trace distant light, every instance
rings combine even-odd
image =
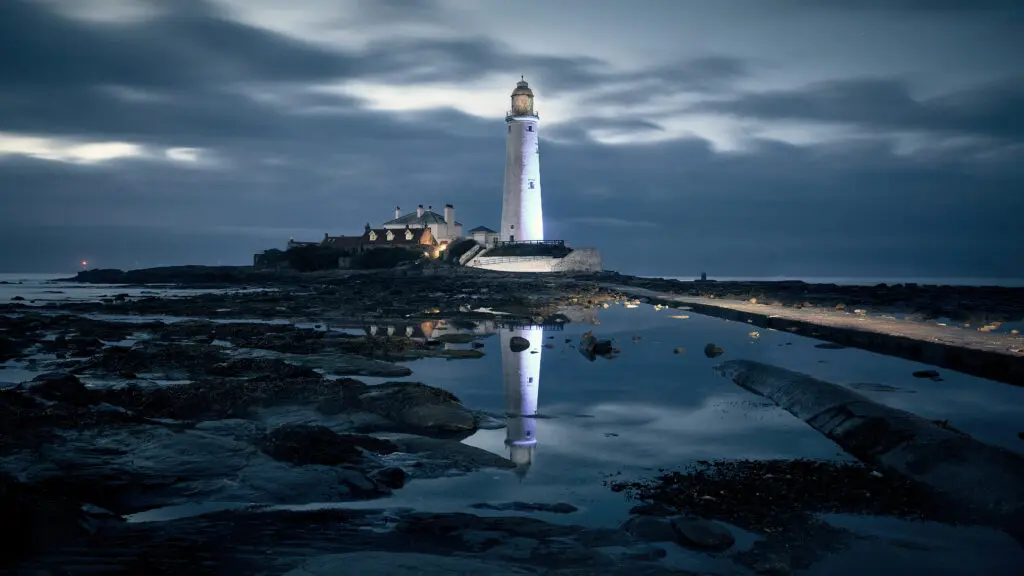
[[[80,265],[84,267],[88,265],[88,262],[86,260],[82,260]]]

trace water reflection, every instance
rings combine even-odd
[[[532,463],[537,442],[536,433],[536,421],[544,331],[544,326],[523,326],[501,329],[500,335],[502,375],[507,421],[505,444],[509,452],[509,457],[516,465],[515,471],[521,479],[527,473]],[[520,351],[514,347],[513,338],[522,338],[529,342],[529,349]]]

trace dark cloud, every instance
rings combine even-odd
[[[914,98],[905,82],[895,79],[868,78],[839,80],[813,84],[802,89],[744,94],[730,99],[703,102],[690,107],[691,111],[724,113],[744,117],[768,120],[792,120],[847,123],[890,130],[915,130],[973,134],[1015,139],[1024,137],[1024,76],[940,96],[922,99]]]
[[[147,145],[148,157],[84,165],[0,155],[0,244],[26,247],[0,256],[0,269],[65,269],[85,257],[99,265],[130,266],[190,262],[248,262],[252,251],[284,243],[291,234],[356,233],[368,219],[375,224],[390,217],[394,205],[454,203],[463,224],[496,226],[500,211],[505,129],[499,111],[493,119],[473,118],[452,109],[397,113],[367,111],[361,99],[308,90],[309,85],[356,78],[395,81],[471,82],[491,73],[526,74],[541,93],[592,91],[592,101],[619,104],[622,114],[542,128],[542,174],[548,235],[602,248],[609,267],[631,272],[728,275],[827,274],[960,274],[1013,275],[1022,257],[1015,215],[1024,212],[1019,173],[1007,168],[1019,152],[1021,84],[1008,82],[920,101],[897,79],[854,80],[815,85],[801,91],[730,95],[733,85],[750,77],[754,62],[721,56],[682,60],[675,64],[623,73],[592,57],[524,55],[486,38],[378,41],[359,52],[340,52],[242,24],[200,2],[181,3],[167,16],[137,24],[95,25],[59,17],[30,2],[0,1],[0,54],[11,55],[0,69],[0,131],[96,141],[117,140]],[[631,112],[632,105],[679,92],[714,94],[715,99],[692,109],[756,118],[843,122],[886,130],[915,130],[988,135],[1000,141],[929,147],[912,155],[894,155],[891,142],[882,136],[807,148],[763,140],[746,153],[721,154],[699,139],[608,147],[588,138],[588,129],[661,132],[658,118]],[[388,21],[398,12],[413,20],[431,18],[418,2],[392,0],[363,6],[367,21]],[[215,162],[205,167],[159,160],[164,147],[203,147]]]

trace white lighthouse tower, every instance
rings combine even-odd
[[[511,461],[517,465],[515,471],[522,479],[532,463],[536,442],[536,422],[543,337],[543,328],[538,326],[501,330],[500,335],[502,370],[506,409],[508,419],[505,444],[509,449]],[[515,335],[530,341],[530,349],[515,353],[511,347],[511,340]]]
[[[544,240],[542,201],[539,168],[539,153],[538,132],[539,116],[534,109],[534,95],[527,82],[523,79],[517,85],[511,96],[511,107],[505,116],[508,128],[502,212],[499,238],[503,241],[527,241]]]

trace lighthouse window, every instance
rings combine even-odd
[[[533,126],[531,125],[528,126],[528,131],[533,132]]]
[[[509,125],[508,128],[508,132],[511,133],[511,125]]]
[[[531,189],[535,189],[535,183],[531,181],[530,183],[529,181],[529,188]]]

